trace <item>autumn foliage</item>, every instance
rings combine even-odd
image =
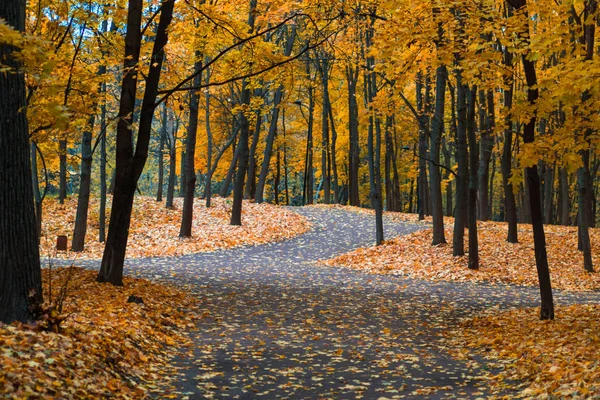
[[[390,219],[418,224],[424,229],[408,235],[396,237],[385,242],[382,246],[362,248],[329,260],[324,260],[323,264],[331,266],[342,266],[360,270],[370,273],[387,274],[434,281],[438,280],[460,282],[484,282],[515,285],[538,286],[535,264],[531,225],[519,224],[520,243],[510,243],[505,240],[507,227],[505,223],[486,221],[478,221],[480,270],[471,270],[467,268],[468,255],[457,257],[452,256],[452,247],[448,245],[431,246],[432,233],[430,227],[425,223],[417,221],[417,216],[412,214],[388,213]],[[577,228],[553,225],[545,226],[547,237],[547,246],[553,286],[558,289],[580,291],[594,291],[600,289],[600,276],[586,272],[581,268],[582,254],[577,249]],[[590,229],[595,252],[599,250],[600,229]],[[452,239],[452,230],[447,228],[445,233],[450,243]],[[447,226],[451,226],[452,218],[446,217]]]
[[[195,301],[189,294],[173,287],[141,279],[125,278],[125,288],[95,282],[95,272],[74,267],[69,283],[69,288],[64,311],[69,316],[62,324],[62,333],[43,331],[41,326],[35,324],[22,324],[0,325],[0,385],[4,398],[64,398],[68,399],[113,397],[122,398],[145,398],[161,384],[167,384],[169,379],[174,377],[171,362],[175,349],[186,344],[188,340],[184,332],[193,327],[195,319],[201,317],[193,312]],[[51,301],[69,274],[69,267],[56,270],[44,270],[44,290],[47,301]],[[127,302],[131,295],[141,298],[143,303]],[[53,295],[49,293],[50,279],[53,284]]]

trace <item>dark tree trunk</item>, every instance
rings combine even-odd
[[[38,172],[38,163],[37,159],[38,153],[38,148],[36,143],[32,139],[30,149],[31,147],[31,160],[32,178],[32,182],[34,194],[35,205],[36,231],[38,239],[38,244],[41,237],[43,212],[42,207],[43,197],[40,190]],[[46,187],[48,183],[46,178]],[[46,177],[47,175],[47,171],[45,171]]]
[[[166,208],[171,209],[173,208],[173,203],[175,194],[176,176],[177,153],[176,148],[176,132],[173,132],[170,137],[169,144],[169,172],[167,190],[166,204]]]
[[[381,163],[381,121],[374,108],[373,102],[377,94],[377,86],[376,75],[373,71],[374,62],[374,57],[370,56],[366,58],[367,70],[372,72],[365,76],[366,82],[365,86],[369,113],[368,143],[367,147],[368,153],[371,203],[375,211],[376,233],[376,245],[381,245],[384,239],[383,222],[383,211],[381,181],[381,173],[380,169]],[[371,23],[366,33],[366,45],[367,51],[371,48],[374,31],[373,26],[375,20],[371,17]]]
[[[456,160],[458,165],[456,178],[455,221],[453,232],[453,256],[460,256],[464,255],[464,229],[467,223],[467,204],[468,166],[467,143],[467,115],[466,92],[468,89],[462,82],[462,71],[456,70],[457,96],[457,141]]]
[[[453,196],[452,183],[451,181],[447,183],[445,197],[446,195],[446,216],[453,216]],[[444,161],[447,168],[449,169],[452,167],[451,152],[451,148],[447,144],[445,139],[443,137],[442,142],[442,153],[444,156]],[[450,176],[449,170],[445,170],[444,179],[448,180]]]
[[[560,169],[559,174],[559,224],[566,226],[570,225],[570,206],[569,183],[568,174],[567,169],[564,167]]]
[[[308,89],[309,107],[309,112],[307,132],[307,145],[305,159],[304,181],[303,190],[303,204],[313,204],[314,194],[313,190],[314,184],[313,155],[313,137],[314,115],[314,98],[312,85]],[[309,74],[310,65],[307,61],[307,74]]]
[[[551,164],[546,164],[544,178],[544,183],[543,187],[544,191],[544,206],[543,210],[544,214],[544,223],[549,224],[553,223],[553,217],[552,213],[554,204],[553,200],[554,188],[554,179],[555,163]]]
[[[475,99],[477,95],[477,90],[474,86],[471,90],[467,89],[467,129],[469,153],[469,171],[468,194],[468,223],[469,245],[469,252],[468,269],[479,269],[478,241],[477,226],[477,210],[478,188],[478,163],[479,159],[478,148],[478,143],[476,138],[475,115]]]
[[[430,172],[433,231],[432,245],[438,245],[446,242],[444,232],[443,211],[440,164],[440,158],[441,142],[444,126],[445,104],[445,96],[447,76],[447,71],[446,66],[442,64],[436,69],[436,87],[435,110],[431,126],[431,144],[429,168]]]
[[[587,128],[583,135],[583,140],[587,147],[579,152],[582,159],[582,166],[578,171],[577,177],[578,189],[578,221],[579,245],[584,257],[584,270],[588,272],[594,272],[591,250],[589,231],[589,227],[595,227],[595,216],[593,204],[593,182],[591,177],[590,164],[590,152],[589,148],[593,146],[590,138],[594,132],[592,128]],[[597,12],[597,2],[593,0],[586,1],[585,15],[586,21],[584,24],[584,42],[586,49],[586,60],[591,62],[594,56],[595,34],[595,23],[587,21]],[[590,90],[585,90],[581,97],[582,104],[586,104],[591,98]],[[586,115],[585,120],[590,121]]]
[[[322,122],[321,157],[321,175],[324,193],[323,198],[323,202],[328,205],[331,201],[330,194],[330,186],[331,180],[329,168],[330,149],[329,142],[329,129],[327,104],[329,85],[329,60],[325,57],[321,63],[320,72],[321,70],[321,81],[323,101],[322,104],[322,114],[321,118]]]
[[[531,216],[534,238],[534,244],[536,263],[540,288],[541,301],[540,316],[541,320],[554,319],[554,307],[552,290],[547,256],[545,234],[544,232],[541,208],[540,187],[537,165],[526,168],[527,174],[527,185],[529,189],[529,195]],[[537,86],[537,77],[534,63],[528,58],[529,52],[522,54],[522,61],[524,69],[527,86],[527,94],[528,102],[533,109],[539,97],[539,92]],[[523,137],[524,143],[534,143],[535,137],[536,116],[534,114],[524,127]],[[527,10],[527,0],[520,0],[522,8],[525,8],[524,17],[524,23],[528,25],[529,19],[529,14]]]
[[[239,158],[239,146],[234,146],[232,160],[229,167],[224,181],[220,191],[219,196],[224,198],[229,195],[229,189],[235,173]]]
[[[248,80],[244,79],[242,82],[241,100],[242,108],[238,114],[240,123],[240,139],[238,145],[238,159],[237,168],[234,185],[234,195],[230,225],[242,225],[242,207],[244,187],[244,181],[247,173],[248,165],[248,148],[249,122],[245,113],[244,109],[249,107],[251,98],[250,90],[248,87]],[[254,27],[256,14],[257,0],[250,0],[249,15],[248,19],[249,33],[254,32]]]
[[[279,206],[279,194],[280,196],[279,188],[281,176],[281,161],[280,150],[278,147],[276,155],[276,174],[274,180],[274,203]]]
[[[478,189],[479,219],[485,221],[490,220],[491,211],[489,195],[489,179],[490,163],[494,141],[492,136],[495,125],[494,102],[493,92],[489,90],[486,92],[479,90],[479,103],[480,111],[483,115],[482,122],[480,119],[480,134],[481,138],[480,145],[480,155],[478,175]]]
[[[157,155],[158,161],[158,186],[156,200],[157,202],[161,202],[163,198],[164,174],[164,150],[167,133],[167,112],[166,101],[162,108],[162,122],[160,135],[160,139],[159,150]]]
[[[59,203],[64,205],[64,202],[67,197],[67,140],[60,140],[59,143]]]
[[[190,96],[190,103],[189,120],[186,139],[185,164],[184,167],[186,180],[182,216],[182,220],[179,235],[179,237],[192,237],[193,207],[196,184],[195,157],[196,140],[198,124],[200,96],[198,90],[191,90],[189,94]],[[202,55],[196,50],[197,60],[194,65],[194,71],[197,75],[195,76],[193,86],[198,87],[201,83]],[[183,172],[182,174],[182,182],[183,180]]]
[[[578,224],[579,248],[582,252],[584,257],[584,270],[588,272],[594,272],[591,250],[591,246],[589,232],[588,217],[585,203],[588,192],[592,190],[592,189],[589,185],[589,150],[581,151],[583,167],[579,168],[577,175],[578,191]]]
[[[74,229],[72,241],[72,251],[80,252],[84,250],[85,238],[87,230],[87,224],[90,192],[92,164],[92,135],[95,119],[95,115],[91,115],[88,121],[88,127],[84,131],[82,138],[81,149],[80,184],[79,188],[78,199]]]
[[[263,160],[256,189],[255,198],[255,203],[263,203],[264,189],[269,169],[273,147],[278,128],[279,113],[280,111],[279,107],[283,93],[283,88],[279,87],[276,91],[274,96],[271,120],[270,122],[268,134],[263,155]]]
[[[504,204],[505,218],[508,224],[507,241],[511,243],[518,243],[517,214],[516,200],[514,192],[514,188],[510,180],[512,168],[513,123],[511,114],[513,99],[513,78],[512,74],[513,62],[513,55],[508,49],[504,49],[504,65],[509,68],[511,72],[506,74],[504,78],[504,108],[507,110],[504,122],[504,140],[501,166],[504,194]],[[510,10],[511,6],[507,6]]]
[[[212,171],[211,169],[213,140],[210,119],[210,92],[208,86],[205,90],[205,124],[207,135],[207,173],[206,177],[205,188],[206,208],[211,208],[212,188]],[[206,68],[205,75],[205,82],[207,86],[210,82],[210,72],[209,68]],[[207,57],[205,58],[205,64],[211,60]]]
[[[260,131],[262,123],[262,116],[259,110],[256,113],[256,122],[254,128],[253,138],[251,143],[249,157],[248,178],[246,182],[245,188],[244,199],[254,199],[256,192],[256,151],[257,147],[260,137]]]
[[[427,197],[428,189],[426,163],[428,132],[428,118],[425,112],[425,105],[422,92],[423,86],[421,73],[417,73],[416,90],[416,97],[420,120],[419,127],[418,154],[419,162],[419,171],[417,185],[417,204],[419,217],[419,220],[424,220],[425,215],[428,214],[427,209]]]
[[[158,202],[162,202],[163,198],[164,174],[164,153],[165,141],[163,136],[161,134],[159,146],[159,149],[157,153],[158,169],[158,180],[156,200]]]
[[[392,121],[390,116],[386,116],[385,141],[385,152],[384,175],[385,180],[386,208],[389,211],[396,211],[396,202],[393,184],[394,184],[392,177],[392,161],[394,157],[393,144],[391,130]]]
[[[101,125],[100,140],[100,196],[99,223],[99,242],[104,242],[106,238],[105,228],[106,222],[106,208],[107,186],[107,176],[106,172],[107,152],[106,145],[107,141],[106,134],[107,136],[106,125],[106,106],[105,102],[102,102],[101,107],[101,112],[100,121]],[[106,94],[106,84],[102,82],[102,93]]]
[[[13,71],[0,73],[0,189],[0,255],[0,322],[9,323],[15,320],[24,321],[35,319],[32,310],[42,302],[42,292],[39,251],[33,199],[32,175],[27,121],[25,112],[26,106],[25,81],[19,58],[15,57],[16,48],[0,43],[0,59],[3,65]],[[2,1],[0,5],[0,18],[19,31],[24,31],[25,8],[22,1]]]
[[[187,172],[185,168],[186,152],[182,151],[180,159],[180,167],[179,192],[178,197],[183,197],[186,191],[187,177]],[[186,137],[186,141],[187,143],[187,139]]]
[[[340,200],[340,192],[338,180],[337,160],[336,153],[337,135],[337,131],[335,125],[331,103],[329,97],[329,92],[327,92],[327,106],[329,118],[331,126],[331,134],[330,165],[332,174],[331,178],[332,178],[333,191],[334,195],[333,202],[337,204]]]
[[[283,141],[283,157],[284,175],[284,179],[285,201],[286,205],[289,205],[289,192],[288,171],[287,150],[286,127],[285,108],[282,113],[282,119]]]
[[[349,169],[348,173],[349,177],[349,204],[352,206],[360,206],[359,189],[359,170],[360,156],[359,141],[358,118],[358,105],[356,95],[356,91],[358,80],[359,67],[346,66],[346,73],[348,88],[348,115],[349,121],[348,125],[349,133]]]
[[[167,30],[172,18],[174,1],[167,1],[163,3],[153,45],[152,56],[149,61],[149,71],[146,76],[146,84],[142,104],[136,145],[134,151],[132,123],[137,87],[137,69],[140,56],[141,38],[141,25],[143,4],[142,0],[130,0],[129,5],[125,43],[124,73],[123,77],[117,131],[116,180],[108,235],[99,274],[97,278],[98,282],[108,282],[122,287],[123,267],[127,245],[134,195],[137,182],[143,170],[148,154],[151,129],[164,53],[163,49],[167,42]]]

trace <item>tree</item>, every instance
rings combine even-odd
[[[122,286],[123,269],[135,190],[147,158],[153,116],[156,106],[156,100],[164,53],[163,51],[168,39],[167,29],[172,19],[174,0],[166,0],[162,3],[159,21],[152,50],[141,109],[137,140],[134,150],[132,121],[138,84],[138,73],[142,35],[141,26],[143,0],[130,0],[129,4],[125,42],[124,72],[122,82],[118,121],[117,125],[116,174],[113,200],[108,235],[101,265],[97,279],[100,282],[109,282],[115,285]]]
[[[34,318],[33,309],[42,302],[41,273],[33,198],[26,105],[25,81],[16,43],[9,43],[9,39],[19,42],[21,36],[16,32],[12,32],[12,37],[0,39],[0,64],[9,70],[0,74],[0,322],[10,323],[15,320],[26,321]],[[18,0],[10,0],[0,3],[0,18],[19,32],[24,30],[25,12],[24,4]]]
[[[537,163],[526,167],[527,184],[529,191],[529,201],[534,238],[535,256],[541,295],[540,320],[554,319],[554,305],[551,285],[541,207],[540,184]],[[522,55],[522,60],[527,87],[527,99],[530,106],[534,107],[539,95],[536,68],[528,47]],[[525,32],[521,38],[527,47],[529,44],[528,34],[529,28],[529,13],[527,7],[527,0],[509,0],[510,4],[521,14]],[[523,139],[524,143],[533,143],[535,140],[536,118],[535,112],[524,125]]]

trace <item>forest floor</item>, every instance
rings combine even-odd
[[[167,209],[164,202],[157,202],[152,198],[145,196],[135,196],[127,252],[127,258],[175,256],[235,247],[245,245],[257,245],[291,238],[307,231],[311,227],[305,218],[284,208],[265,203],[260,204],[244,201],[241,227],[229,225],[231,214],[232,200],[214,197],[210,208],[205,208],[205,200],[194,199],[193,238],[179,239],[183,202],[183,198],[174,198],[174,209]],[[104,243],[99,242],[99,200],[91,197],[85,247],[83,252],[58,252],[54,251],[57,235],[67,235],[70,249],[78,200],[73,196],[61,205],[55,198],[44,200],[42,232],[40,252],[42,257],[50,256],[63,259],[100,259],[104,248]],[[107,229],[110,216],[111,197],[109,196],[107,207],[106,225]]]
[[[435,277],[383,273],[373,266],[360,270],[323,265],[323,261],[360,253],[374,242],[374,219],[367,213],[346,208],[317,206],[293,209],[311,223],[311,229],[302,235],[280,242],[179,256],[127,259],[125,272],[130,276],[122,289],[94,283],[95,273],[76,269],[78,278],[71,282],[73,313],[64,323],[66,334],[39,333],[26,326],[0,326],[0,344],[10,350],[0,353],[0,362],[11,367],[0,373],[0,384],[18,382],[19,388],[44,394],[60,393],[62,398],[80,397],[88,384],[95,396],[109,391],[119,398],[151,397],[200,399],[209,398],[352,398],[383,399],[406,398],[563,397],[582,398],[600,396],[599,357],[600,293],[589,290],[555,290],[556,321],[538,321],[539,289],[502,280]],[[413,237],[414,245],[393,257],[411,259],[415,271],[439,262],[429,254],[428,225],[406,215],[384,216],[385,231],[391,242]],[[533,268],[525,253],[507,258]],[[99,261],[79,260],[78,265],[97,270]],[[145,304],[127,303],[129,295],[141,296]],[[505,239],[499,232],[496,236],[499,246]],[[486,240],[482,229],[480,243]],[[527,234],[520,232],[523,243]]]
[[[163,382],[175,373],[172,360],[175,349],[190,342],[185,332],[190,331],[201,317],[196,311],[196,299],[180,289],[146,280],[124,277],[124,288],[95,282],[96,272],[75,267],[43,269],[44,315],[37,323],[0,325],[0,398],[16,399],[35,398],[87,399],[115,397],[125,399],[140,399],[161,391],[158,382]],[[60,308],[61,292],[67,293]]]

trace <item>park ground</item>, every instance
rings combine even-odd
[[[177,210],[137,213],[138,236],[149,226],[156,231],[147,233],[151,245],[131,242],[134,258],[127,260],[125,287],[119,288],[94,282],[98,251],[93,244],[85,255],[54,261],[64,267],[44,270],[46,300],[56,300],[68,280],[64,309],[39,323],[0,325],[1,363],[0,384],[7,399],[37,396],[70,398],[112,396],[119,398],[169,397],[174,398],[334,398],[557,397],[586,398],[600,395],[600,369],[598,365],[600,306],[598,275],[585,273],[576,246],[576,230],[568,227],[546,227],[557,309],[555,321],[538,321],[538,300],[530,228],[520,224],[520,244],[505,243],[505,224],[489,222],[479,223],[481,270],[468,271],[465,257],[451,257],[451,245],[431,246],[429,225],[408,214],[389,214],[385,216],[386,243],[373,248],[374,222],[370,213],[349,207],[319,206],[288,209],[265,205],[245,208],[249,232],[228,230],[226,199],[209,212],[223,216],[212,219],[211,232],[250,237],[214,247],[203,245],[203,233],[185,243],[172,238],[178,227]],[[286,221],[283,229],[259,229],[260,221]],[[170,249],[173,242],[185,245],[160,255],[152,252],[154,248]],[[82,267],[64,268],[70,258]],[[66,317],[59,329],[50,322]],[[451,230],[446,230],[446,239],[451,243]],[[70,221],[64,212],[59,220]],[[592,244],[598,234],[592,229]],[[140,204],[147,210],[150,202]]]

